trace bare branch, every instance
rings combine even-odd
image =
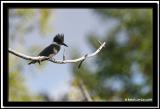
[[[106,42],[105,44],[105,42],[103,43],[102,44],[94,53],[90,54],[89,53],[86,57],[84,56],[83,56],[79,58],[71,60],[63,60],[65,61],[57,60],[48,60],[54,63],[62,64],[69,63],[74,63],[84,60],[86,58],[88,58],[94,56],[100,52],[103,47],[105,47]]]
[[[28,60],[38,60],[36,61],[40,60],[43,61],[41,60],[45,60],[49,59],[49,57],[43,56],[34,57],[25,55],[21,53],[17,52],[16,51],[11,49],[10,47],[8,51],[10,51],[8,52],[15,55],[21,58]]]
[[[86,101],[93,101],[89,93],[84,84],[82,80],[78,80],[80,81],[77,83],[79,83],[79,87],[82,93],[82,94]]]
[[[106,44],[104,41],[100,46],[94,53],[90,54],[89,53],[86,57],[86,55],[76,59],[68,60],[57,60],[53,59],[55,60],[49,59],[49,57],[42,56],[34,57],[25,55],[21,53],[15,51],[9,48],[9,51],[8,49],[9,53],[10,53],[21,58],[28,60],[35,60],[40,61],[49,60],[51,62],[59,64],[74,63],[78,62],[90,57],[94,56],[100,52],[103,47],[105,47],[105,43]]]

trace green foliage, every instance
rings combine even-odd
[[[9,93],[10,97],[9,95],[9,101],[15,101],[19,100],[17,101],[22,100],[28,100],[29,98],[30,97],[26,94],[26,90],[24,86],[23,85],[24,83],[22,82],[24,82],[22,78],[22,75],[19,74],[19,72],[15,73],[10,73],[9,76]]]
[[[49,29],[48,22],[50,15],[50,11],[47,9],[41,9],[40,12],[40,29],[42,32],[43,33],[47,33]]]
[[[153,71],[152,64],[152,34],[153,30],[152,29],[152,9],[96,9],[95,12],[103,19],[104,23],[110,20],[114,20],[118,22],[116,26],[106,34],[104,38],[98,40],[106,41],[107,45],[106,46],[97,57],[94,64],[98,67],[97,71],[93,72],[89,71],[89,67],[80,69],[79,74],[75,72],[75,76],[84,80],[87,87],[93,98],[98,98],[102,100],[122,100],[122,101],[126,98],[152,98],[152,69]],[[98,36],[94,35],[89,36],[89,41],[94,49],[97,49],[98,43],[96,42]],[[138,79],[139,74],[142,76],[137,83],[132,80],[134,79]],[[123,37],[120,36],[120,33],[126,33],[122,35]],[[123,39],[123,41],[120,40]],[[78,71],[73,71],[76,72]]]
[[[25,37],[23,36],[28,36],[25,34],[31,33],[35,28],[35,24],[38,28],[38,25],[36,24],[40,24],[39,28],[40,32],[45,33],[49,32],[47,31],[48,23],[47,23],[50,16],[50,11],[47,9],[26,9],[20,8],[22,9],[9,9],[9,45],[10,47],[15,49],[18,51],[22,51],[26,50],[25,47]],[[36,94],[38,95],[33,95],[31,94],[29,89],[26,85],[23,73],[24,69],[24,65],[23,62],[25,61],[19,61],[20,59],[19,58],[9,54],[9,78],[8,76],[9,82],[9,86],[8,84],[9,92],[9,101],[43,101],[47,99],[43,96]],[[31,51],[35,50],[36,49],[32,48],[33,50],[29,50]],[[22,46],[24,47],[20,46],[18,45],[24,45]],[[33,46],[36,48],[36,47],[38,48],[37,46]],[[38,19],[38,22],[34,22],[37,21]],[[23,48],[23,50],[19,50],[22,49]],[[33,53],[32,55],[34,55]]]

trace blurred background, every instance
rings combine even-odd
[[[97,40],[102,42],[106,41],[106,46],[99,54],[84,61],[84,62],[79,70],[77,68],[79,63],[65,64],[57,64],[49,62],[43,62],[41,65],[37,64],[28,65],[28,61],[15,56],[9,53],[9,101],[84,101],[85,99],[77,81],[83,81],[83,84],[93,101],[123,101],[127,98],[140,98],[147,99],[152,98],[152,82],[153,78],[152,75],[153,71],[152,54],[152,31],[152,9],[72,9],[30,9],[26,9],[9,9],[9,47],[17,51],[31,56],[35,56],[43,49],[50,44],[51,44],[54,36],[59,33],[63,33],[65,42],[69,46],[68,48],[62,47],[58,55],[55,56],[55,59],[62,59],[64,50],[66,55],[66,59],[73,59],[86,54],[87,53],[92,53],[100,46]]]

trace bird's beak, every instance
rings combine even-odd
[[[61,44],[63,45],[67,47],[69,46],[64,43]]]

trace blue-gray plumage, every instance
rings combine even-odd
[[[38,56],[45,56],[51,58],[56,55],[59,51],[61,47],[61,45],[63,45],[67,47],[68,47],[64,42],[64,35],[62,34],[58,34],[54,37],[53,41],[54,42],[40,52]],[[27,64],[33,64],[37,62],[41,63],[38,61],[32,61],[29,63]]]

